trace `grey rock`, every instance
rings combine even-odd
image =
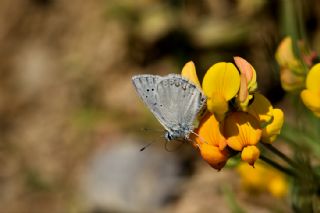
[[[84,188],[89,209],[104,212],[154,212],[158,210],[179,193],[184,178],[179,174],[181,170],[181,161],[177,157],[176,153],[168,152],[155,146],[152,146],[140,153],[141,144],[131,138],[123,139],[122,138],[107,144],[97,152],[89,163],[84,179]]]

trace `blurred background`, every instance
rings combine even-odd
[[[71,0],[0,0],[0,209],[0,213],[41,212],[171,212],[175,213],[222,212],[239,212],[240,208],[247,212],[291,212],[286,197],[277,198],[267,193],[247,192],[241,187],[240,178],[236,171],[227,169],[217,172],[199,158],[198,153],[188,144],[181,145],[169,144],[167,152],[164,147],[163,132],[160,125],[138,98],[131,83],[131,76],[146,73],[164,75],[170,73],[179,73],[186,62],[194,60],[200,79],[211,65],[219,61],[233,61],[233,56],[240,56],[248,60],[256,69],[260,91],[286,112],[290,113],[290,106],[285,100],[279,81],[274,55],[277,45],[285,34],[294,35],[302,26],[306,30],[304,35],[315,50],[320,51],[320,4],[315,0],[301,1],[287,0],[203,0],[199,1],[181,0],[93,0],[89,1]],[[151,142],[155,142],[141,153],[140,148]]]

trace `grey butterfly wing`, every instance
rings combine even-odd
[[[165,121],[166,128],[172,131],[173,130],[178,130],[181,128],[191,131],[193,128],[193,123],[200,110],[201,110],[205,103],[206,99],[205,95],[193,84],[179,75],[171,74],[167,76],[160,79],[156,89],[157,98],[159,105],[159,112]]]
[[[132,80],[134,86],[138,94],[149,109],[163,126],[164,126],[164,128],[168,130],[167,126],[165,125],[166,121],[164,119],[161,115],[160,106],[161,105],[159,102],[157,93],[156,88],[159,81],[162,77],[161,76],[153,75],[149,75],[145,74],[147,75],[138,75],[133,77]]]

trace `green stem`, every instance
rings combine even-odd
[[[297,168],[298,167],[296,163],[279,150],[270,144],[262,143],[261,143],[265,148],[269,150],[276,155],[282,159],[286,162],[291,166],[295,168]]]
[[[296,0],[294,3],[296,11],[297,17],[297,26],[299,33],[299,39],[307,40],[306,39],[308,38],[306,38],[306,34],[304,24],[303,8],[303,4],[300,0]]]
[[[260,159],[266,163],[270,165],[276,169],[288,175],[289,176],[296,177],[295,173],[291,170],[287,168],[282,166],[276,162],[266,157],[267,156],[260,155]]]

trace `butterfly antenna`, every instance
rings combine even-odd
[[[143,151],[153,143],[153,142],[146,145],[140,149],[140,152]]]
[[[146,128],[142,128],[139,130],[146,132],[163,132],[163,130],[161,129],[156,129]]]
[[[141,128],[140,131],[150,131],[152,129],[148,128]]]
[[[158,140],[154,141],[153,141],[147,144],[140,149],[140,152],[143,151],[151,145],[156,142],[158,142]],[[163,138],[164,140],[164,136],[162,136]]]
[[[209,144],[206,142],[207,141],[203,139],[200,135],[193,131],[189,132],[193,134],[196,136],[204,143]],[[197,144],[195,140],[194,142],[193,140],[189,138],[190,141],[195,143],[196,144]]]

